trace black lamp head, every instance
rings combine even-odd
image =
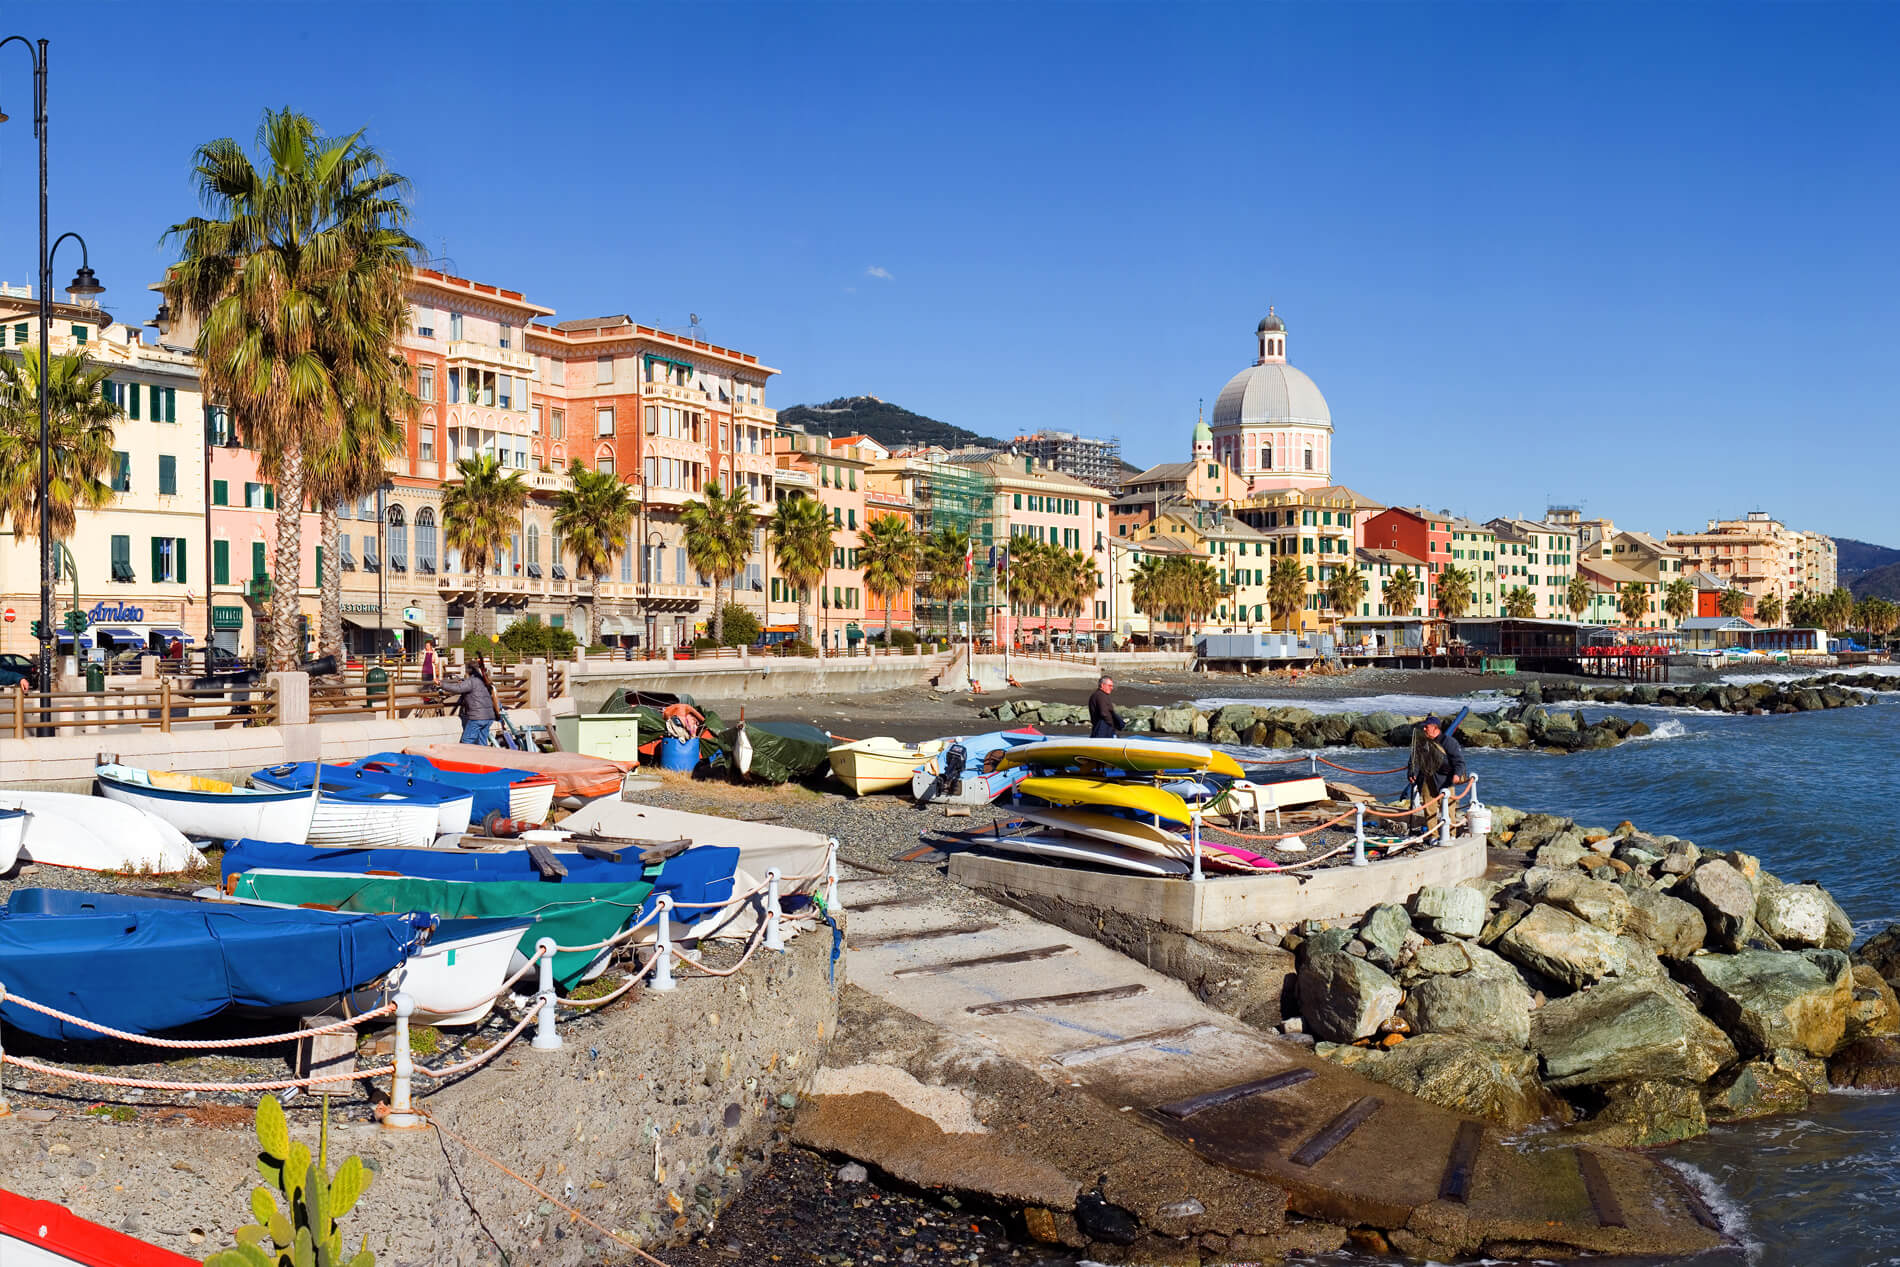
[[[88,265],[82,265],[66,288],[71,296],[89,298],[102,293],[105,289]]]

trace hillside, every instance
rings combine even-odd
[[[955,425],[924,416],[870,395],[835,399],[819,405],[796,405],[778,410],[779,422],[799,425],[811,432],[833,436],[866,434],[889,449],[934,444],[952,449],[968,445],[1002,447],[1002,443]]]
[[[1841,583],[1848,584],[1862,575],[1900,563],[1900,550],[1846,538],[1835,538],[1838,554],[1838,572]]]
[[[1900,601],[1900,562],[1894,562],[1864,573],[1852,579],[1849,584],[1857,598],[1880,597]],[[1846,575],[1844,567],[1841,574],[1845,580]]]

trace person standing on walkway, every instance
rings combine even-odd
[[[1091,723],[1091,738],[1114,738],[1123,727],[1124,722],[1110,700],[1115,686],[1112,678],[1103,675],[1088,701],[1088,710]]]
[[[443,692],[461,697],[456,707],[464,723],[460,743],[483,745],[488,743],[491,729],[498,716],[488,669],[483,658],[477,654],[470,663],[469,672],[461,678],[445,681],[437,688]]]
[[[424,642],[419,665],[420,679],[424,685],[432,685],[438,680],[439,672],[434,640],[430,639]]]
[[[1414,732],[1412,749],[1408,764],[1408,782],[1421,801],[1426,804],[1426,827],[1436,826],[1438,812],[1444,812],[1442,803],[1436,806],[1429,804],[1443,791],[1450,793],[1470,779],[1461,743],[1445,729],[1443,721],[1434,714],[1425,718]]]

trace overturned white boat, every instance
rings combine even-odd
[[[14,809],[26,811],[18,860],[90,871],[147,874],[177,873],[205,865],[205,857],[175,826],[141,808],[101,797],[45,791],[8,791],[0,794],[0,811]]]

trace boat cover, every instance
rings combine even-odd
[[[232,843],[224,852],[221,864],[224,878],[250,870],[264,869],[351,874],[390,873],[411,878],[552,885],[652,883],[654,895],[666,894],[682,905],[729,901],[741,853],[737,847],[701,846],[689,848],[650,869],[639,862],[636,853],[618,862],[562,851],[555,855],[568,872],[565,878],[542,879],[524,849],[485,851],[385,848],[325,848],[245,839]]]
[[[506,816],[511,812],[510,787],[517,782],[548,778],[536,772],[522,769],[497,767],[487,771],[444,769],[419,756],[395,752],[380,752],[359,760],[335,764],[342,769],[369,769],[403,778],[419,779],[462,789],[473,794],[471,817],[478,822],[494,811]]]
[[[829,753],[834,741],[821,729],[804,723],[772,721],[744,724],[753,752],[748,777],[755,781],[776,784],[801,781],[829,768]],[[726,770],[739,727],[715,727],[716,718],[709,717],[708,733],[720,736],[716,755],[710,756],[711,767],[716,771]]]
[[[549,885],[501,881],[480,883],[395,876],[366,876],[310,872],[252,871],[236,875],[229,886],[232,896],[293,904],[313,904],[356,912],[428,911],[442,919],[532,917],[535,922],[524,931],[518,945],[523,955],[532,955],[536,941],[546,936],[562,946],[582,946],[605,939],[644,913],[654,885],[646,878],[633,883]],[[556,983],[564,989],[577,984],[599,951],[558,952],[554,960]]]
[[[290,762],[256,770],[251,777],[255,783],[273,787],[308,790],[321,768],[323,797],[345,800],[394,796],[416,804],[436,806],[470,797],[469,789],[432,781],[406,778],[402,775],[331,766],[320,766],[314,762]]]
[[[556,796],[577,796],[588,799],[618,794],[624,773],[633,768],[632,763],[574,753],[557,752],[543,753],[455,743],[428,743],[405,748],[405,752],[430,760],[441,759],[460,763],[492,765],[505,761],[509,767],[547,775],[556,780]]]
[[[0,921],[0,977],[9,992],[114,1028],[148,1035],[209,1019],[234,1006],[273,1007],[331,997],[372,983],[408,958],[433,920],[423,914],[365,914],[275,909],[67,890],[23,889],[11,893]],[[0,1006],[0,1019],[49,1040],[97,1040],[100,1036],[9,1002]]]

